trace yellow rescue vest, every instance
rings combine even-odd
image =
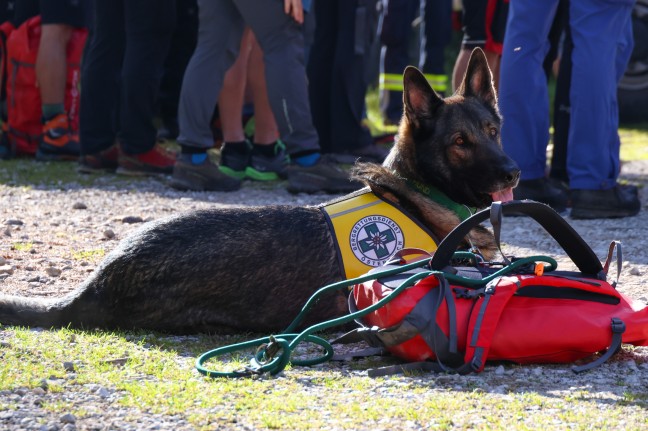
[[[403,209],[397,205],[382,199],[367,189],[320,207],[326,216],[337,247],[338,258],[342,264],[346,278],[353,278],[364,274],[373,268],[382,265],[393,257],[396,252],[404,248],[419,248],[431,252],[436,250],[438,242],[432,233]]]

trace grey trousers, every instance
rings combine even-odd
[[[269,101],[278,126],[281,138],[286,145],[289,155],[307,151],[320,151],[318,136],[312,123],[304,61],[304,44],[301,26],[283,12],[283,0],[198,0],[199,12],[199,25],[197,46],[185,72],[180,96],[178,117],[180,133],[178,139],[180,144],[210,149],[214,143],[210,125],[210,121],[222,87],[225,73],[237,58],[244,26],[248,25],[254,33],[264,54],[265,70]]]

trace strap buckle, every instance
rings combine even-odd
[[[611,318],[611,328],[613,333],[615,333],[620,334],[625,332],[626,328],[626,326],[624,322],[620,319],[616,317]]]

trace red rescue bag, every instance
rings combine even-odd
[[[481,371],[487,360],[505,360],[521,364],[532,363],[569,363],[599,352],[607,352],[593,362],[573,369],[580,372],[602,363],[618,350],[622,342],[642,346],[648,345],[648,308],[616,291],[616,281],[610,284],[606,278],[615,250],[617,258],[617,281],[622,261],[620,243],[613,242],[606,262],[603,266],[592,250],[563,218],[546,205],[524,201],[505,204],[498,203],[463,222],[441,242],[427,268],[418,268],[401,274],[380,278],[380,269],[376,270],[377,279],[356,285],[353,290],[352,307],[362,310],[387,297],[407,279],[419,272],[436,271],[406,289],[384,306],[361,318],[363,338],[375,346],[383,346],[393,354],[409,362],[428,361],[425,366],[399,366],[395,368],[372,370],[371,375],[383,375],[410,368],[465,373]],[[502,213],[526,214],[540,223],[559,243],[578,267],[578,272],[554,271],[541,263],[518,265],[515,260],[497,264],[476,261],[472,266],[451,266],[457,246],[470,230],[490,216],[498,245]]]
[[[15,30],[8,32],[6,42],[6,49],[3,53],[3,62],[6,67],[6,73],[4,81],[6,86],[7,122],[4,128],[8,136],[13,155],[31,155],[35,154],[42,130],[41,118],[42,114],[40,93],[37,85],[35,67],[41,33],[41,19],[39,15],[28,20]],[[65,94],[65,108],[70,120],[70,127],[73,132],[78,131],[80,98],[80,71],[81,59],[87,36],[87,29],[75,29],[67,47],[67,74]]]

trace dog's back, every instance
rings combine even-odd
[[[71,324],[78,327],[147,328],[177,332],[202,330],[213,331],[235,328],[239,330],[281,330],[295,317],[309,297],[318,287],[341,279],[340,270],[330,233],[322,214],[317,208],[273,207],[214,209],[193,212],[148,224],[120,244],[79,288],[66,297],[55,299],[0,297],[0,322],[7,324],[51,327]],[[341,296],[340,308],[321,306],[310,315],[314,321],[341,314],[346,304]]]

